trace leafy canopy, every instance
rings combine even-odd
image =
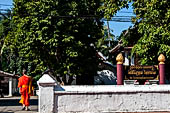
[[[93,19],[86,16],[91,16],[100,15],[100,12],[97,12],[97,10],[101,5],[100,1],[90,0],[70,0],[72,1],[59,0],[55,1],[51,0],[38,0],[34,1],[22,0],[14,0],[14,7],[13,18],[15,25],[16,23],[17,28],[15,32],[15,36],[12,41],[9,42],[13,44],[18,46],[19,52],[20,57],[24,57],[28,62],[33,62],[31,61],[42,63],[46,67],[50,69],[55,75],[59,73],[62,75],[66,74],[73,75],[80,75],[86,72],[89,73],[93,73],[97,65],[96,54],[94,49],[95,48],[89,45],[96,43],[98,39],[102,37],[102,26],[103,22],[100,21],[101,17]]]
[[[136,14],[135,22],[139,22],[138,28],[138,32],[143,35],[140,38],[134,48],[134,52],[136,52],[140,57],[141,55],[141,63],[144,64],[157,64],[157,59],[159,55],[159,54],[163,53],[166,56],[168,65],[170,62],[170,34],[169,30],[170,26],[170,1],[164,0],[141,0],[136,0],[138,1],[134,1],[133,5],[134,9],[134,13]]]
[[[96,72],[98,63],[98,59],[96,56],[96,48],[100,39],[103,38],[103,23],[102,18],[110,19],[117,11],[124,7],[127,7],[127,1],[125,0],[86,0],[27,0],[14,0],[14,6],[11,21],[14,25],[10,31],[2,38],[4,47],[0,51],[7,57],[11,55],[9,63],[11,63],[10,67],[6,64],[6,68],[13,72],[20,73],[22,68],[27,68],[32,76],[40,75],[45,69],[50,69],[54,75],[60,74],[61,76],[66,74],[71,75],[85,75],[83,74],[94,75]],[[5,52],[6,49],[9,52]],[[2,32],[5,33],[5,31]]]

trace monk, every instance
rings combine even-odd
[[[32,78],[24,73],[26,73],[26,70],[23,70],[23,77],[22,75],[19,79],[18,86],[20,89],[21,96],[21,100],[18,102],[21,103],[23,106],[22,110],[24,110],[29,111],[30,109],[28,107],[30,104],[29,100],[31,95],[32,95]]]

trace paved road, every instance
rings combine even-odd
[[[19,103],[18,103],[20,99],[20,97],[18,96],[16,97],[8,97],[0,98],[0,113],[38,113],[38,100],[37,98],[39,97],[35,96],[31,96],[30,105],[30,107],[28,107],[32,110],[30,111],[22,111],[21,108],[22,110],[22,105]]]

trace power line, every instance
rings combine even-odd
[[[108,20],[108,21],[119,22],[133,22],[130,20],[115,20],[111,19],[113,20]],[[107,21],[106,19],[102,19],[103,21]]]
[[[118,11],[118,13],[132,13],[134,12],[124,11]],[[77,11],[79,10],[75,10],[69,9],[71,10],[67,9],[66,11]],[[0,10],[4,10],[4,11],[8,9],[0,9]],[[11,4],[10,6],[12,6]],[[1,5],[1,4],[0,3],[0,5]],[[11,9],[11,11],[12,11],[12,10]]]
[[[46,15],[39,15],[41,14],[37,15],[23,14],[19,16],[24,16],[22,17],[26,16],[30,16],[43,17],[51,16],[57,18],[67,18],[74,19],[78,18],[87,19],[101,19],[101,21],[107,21],[122,22],[132,22],[131,19],[132,17],[136,17],[134,16],[115,16],[113,17],[109,20],[99,17],[101,16],[91,15],[86,15],[74,16],[64,15],[66,16],[62,15],[58,16]],[[1,11],[11,11],[13,10],[1,9],[0,10]],[[9,13],[2,12],[0,13],[7,14]]]
[[[134,16],[113,16],[113,18],[116,17],[136,17]]]
[[[0,4],[0,6],[12,6],[14,5],[6,4]]]
[[[126,11],[117,11],[120,13],[132,13],[134,12]],[[0,6],[12,6],[14,5],[6,4],[0,4]],[[4,10],[5,11],[7,9],[0,9],[0,10]]]
[[[86,15],[74,16],[76,17],[67,15],[63,16],[65,15],[61,15],[56,17],[67,18],[77,18],[75,17],[80,18],[99,18],[99,16],[95,15]],[[37,15],[25,14],[23,14],[19,16],[43,16],[41,17],[45,16],[43,17],[47,16],[51,16],[49,14],[47,15],[39,15],[41,14]],[[118,18],[116,17],[125,18],[129,18],[134,17],[136,16],[114,16],[111,18]],[[0,9],[0,11],[11,11],[13,10],[7,9]]]
[[[126,11],[117,11],[120,13],[132,13],[134,12]],[[14,6],[11,4],[0,4],[0,6]]]
[[[124,11],[119,11],[119,13],[132,13],[134,12]]]
[[[0,9],[0,11],[11,11],[13,10],[7,9]]]

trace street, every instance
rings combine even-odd
[[[7,97],[5,96],[4,98],[0,98],[0,113],[37,113],[38,111],[38,97],[36,96],[31,96],[30,103],[30,107],[29,107],[31,111],[22,111],[21,108],[22,110],[22,106],[19,102],[20,98],[20,96],[12,97]]]

